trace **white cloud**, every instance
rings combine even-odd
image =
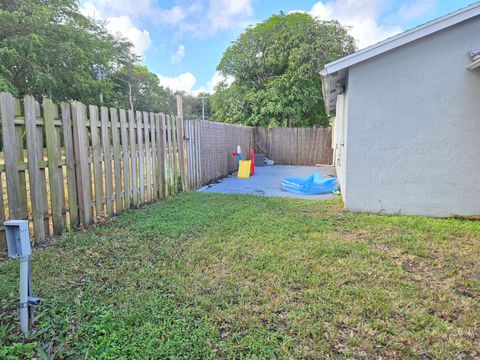
[[[192,93],[192,92],[197,80],[195,76],[190,72],[186,72],[174,77],[163,76],[159,74],[157,75],[159,79],[162,86],[172,89],[174,91],[184,91],[188,93]]]
[[[176,25],[185,19],[189,12],[189,10],[177,5],[169,9],[159,10],[155,11],[155,16],[157,18],[153,20],[158,23],[172,25]]]
[[[83,3],[80,7],[80,12],[85,16],[98,20],[105,19],[106,23],[106,28],[113,34],[119,35],[129,40],[134,45],[134,49],[137,55],[143,56],[150,47],[152,43],[149,32],[147,30],[138,28],[133,22],[130,17],[126,15],[105,17],[105,12],[102,11],[97,7],[100,2],[101,9],[103,7],[102,0],[94,0],[94,2],[90,1]],[[112,4],[116,4],[116,2],[111,2]]]
[[[229,85],[233,82],[234,78],[230,76],[226,77],[217,71],[214,74],[207,84],[206,91],[212,94],[215,90],[215,88],[220,82],[224,81]]]
[[[101,15],[99,11],[95,5],[91,2],[85,2],[79,7],[80,13],[87,17],[89,17],[93,19],[99,20],[101,19]]]
[[[215,30],[231,28],[249,19],[253,14],[252,0],[210,0],[209,9],[207,15],[211,22],[211,27]]]
[[[207,3],[193,5],[186,11],[189,16],[179,24],[182,31],[191,33],[198,36],[207,36],[212,35],[222,30],[227,30],[238,27],[244,27],[248,25],[252,22],[253,12],[253,7],[252,0],[208,0]]]
[[[124,37],[128,39],[135,47],[135,52],[142,57],[152,44],[149,32],[146,30],[142,30],[135,26],[129,16],[119,16],[117,17],[111,17],[107,19],[107,24],[106,26],[109,31],[115,34],[119,34]]]
[[[103,14],[102,18],[118,17],[127,15],[132,19],[144,22],[148,21],[159,26],[177,26],[181,32],[185,32],[192,33],[198,36],[207,36],[212,35],[219,31],[230,29],[241,26],[244,27],[252,22],[253,14],[253,0],[196,0],[180,2],[170,7],[162,7],[154,0],[88,0],[81,2],[82,11],[89,14],[98,13]]]
[[[402,22],[407,22],[421,17],[430,12],[434,10],[437,2],[437,0],[417,0],[410,3],[403,3],[395,16]]]
[[[174,91],[184,91],[189,94],[196,95],[203,93],[213,93],[216,85],[222,81],[226,81],[230,85],[233,81],[233,77],[225,77],[218,72],[215,72],[211,79],[207,83],[206,85],[195,88],[197,82],[197,78],[191,72],[187,72],[173,77],[165,76],[158,74],[157,75],[159,79],[162,86],[169,88]]]
[[[142,15],[147,14],[155,6],[152,0],[90,0],[86,1],[81,1],[81,8],[94,8],[103,15],[103,18],[120,16],[128,14],[131,17],[135,18]]]
[[[173,64],[177,64],[184,58],[185,54],[185,46],[183,45],[179,45],[179,46],[177,49],[176,53],[171,56],[171,63]]]
[[[204,86],[202,86],[194,90],[192,90],[191,94],[195,96],[199,96],[201,94],[208,93],[208,91],[206,87]]]
[[[330,2],[319,1],[311,9],[310,14],[313,16],[323,20],[330,20],[335,19],[339,21],[343,24],[351,27],[350,33],[358,42],[360,49],[397,34],[403,30],[400,26],[395,26],[383,25],[379,23],[382,7],[387,5],[388,0],[334,0]]]

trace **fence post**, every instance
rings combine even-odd
[[[179,92],[176,94],[177,102],[177,127],[178,147],[180,171],[182,182],[182,191],[190,190],[189,189],[187,178],[186,160],[185,151],[185,135],[184,128],[183,105],[183,92]]]

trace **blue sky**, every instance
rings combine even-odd
[[[325,0],[321,1],[307,0],[159,0],[81,0],[81,11],[92,17],[106,20],[109,30],[127,37],[135,46],[136,50],[150,70],[158,75],[162,85],[192,93],[203,91],[212,91],[214,86],[221,78],[216,72],[216,67],[224,51],[242,32],[246,27],[265,20],[271,15],[279,12],[300,11],[307,12],[321,19],[337,19],[344,24],[351,26],[351,34],[357,39],[360,49],[400,32],[471,4],[475,0]]]

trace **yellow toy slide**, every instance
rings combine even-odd
[[[251,165],[251,160],[240,160],[239,163],[239,168],[237,178],[242,179],[247,179],[250,177]]]

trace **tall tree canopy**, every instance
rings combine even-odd
[[[77,0],[1,0],[0,5],[0,91],[8,91],[19,97],[29,93],[39,99],[45,95],[56,101],[73,99],[89,104],[112,106],[155,112],[176,113],[176,99],[173,91],[162,87],[157,76],[145,66],[139,64],[131,43],[107,31],[104,22],[85,17],[80,13]],[[201,118],[201,99],[186,95],[184,102],[184,114],[190,118]]]
[[[348,33],[346,28],[336,21],[319,21],[304,13],[293,13],[286,15],[282,13],[271,17],[266,21],[248,29],[226,50],[217,69],[226,78],[234,79],[231,83],[224,81],[218,85],[211,101],[215,119],[219,121],[264,126],[296,126],[303,127],[328,124],[328,118],[325,112],[322,96],[320,72],[326,63],[353,52],[355,48],[355,41]]]
[[[0,90],[12,92],[16,95],[31,94],[37,96],[48,96],[56,100],[69,99],[81,100],[86,103],[99,103],[99,92],[103,92],[106,104],[114,104],[119,101],[115,83],[112,80],[112,75],[122,67],[134,64],[137,60],[132,50],[132,44],[109,33],[102,22],[95,21],[80,14],[77,1],[73,0],[2,0],[0,6]]]

